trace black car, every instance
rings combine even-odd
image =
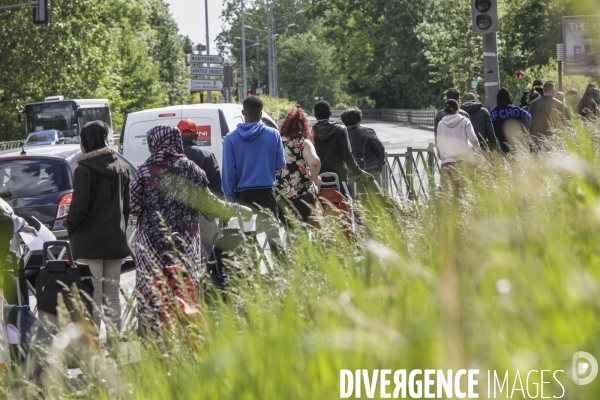
[[[67,144],[56,145],[38,146],[15,150],[11,150],[0,152],[0,195],[14,210],[16,214],[26,219],[34,217],[52,231],[58,240],[65,240],[69,237],[66,228],[66,222],[72,198],[73,186],[73,174],[77,166],[76,160],[82,155],[79,145]],[[118,158],[128,166],[132,177],[137,169],[122,156],[116,153]],[[128,234],[133,230],[133,221],[129,221]],[[32,257],[29,264],[36,263],[37,257]]]

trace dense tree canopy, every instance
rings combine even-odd
[[[156,106],[186,102],[190,98],[186,87],[185,46],[190,42],[179,35],[177,26],[163,0],[53,0],[49,8],[51,22],[47,25],[33,25],[31,7],[0,11],[0,140],[22,138],[24,134],[23,124],[18,123],[17,114],[27,103],[41,101],[47,96],[60,94],[68,98],[84,98],[105,97],[109,99],[115,125],[118,130],[126,113]]]
[[[285,59],[286,69],[279,71],[280,88],[293,100],[303,103],[310,94],[323,91],[321,81],[315,78],[315,71],[334,71],[338,76],[330,80],[333,91],[342,91],[348,94],[335,97],[332,102],[342,102],[347,98],[358,106],[396,107],[415,108],[441,105],[446,88],[455,86],[464,91],[468,91],[472,80],[479,80],[478,94],[484,94],[481,37],[472,33],[470,0],[456,0],[452,2],[441,0],[416,1],[412,0],[289,0],[272,2],[265,0],[246,0],[248,12],[265,16],[268,10],[273,10],[273,18],[280,18],[300,8],[306,10],[299,30],[288,30],[280,41],[278,59]],[[518,82],[514,76],[518,70],[526,71],[526,87],[538,76],[556,79],[555,56],[557,39],[562,31],[562,19],[564,15],[597,13],[597,0],[499,0],[500,31],[498,37],[502,85],[518,92]],[[240,0],[223,0],[225,5],[223,16],[229,27],[219,37],[222,50],[232,49],[231,56],[239,62],[240,44],[234,37],[241,35]],[[316,57],[324,64],[305,69],[309,57]],[[265,62],[260,69],[266,73],[266,47],[261,57]],[[257,22],[249,15],[245,24],[253,26]],[[318,58],[317,54],[325,53],[330,50],[331,57]]]

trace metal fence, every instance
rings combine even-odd
[[[19,148],[21,146],[22,140],[18,140],[16,141],[10,141],[0,142],[0,151],[8,150],[13,149]]]
[[[382,179],[383,187],[387,194],[392,197],[413,199],[428,198],[431,194],[438,186],[440,182],[440,164],[433,143],[430,143],[428,148],[424,149],[419,149],[408,147],[405,153],[391,154],[387,154],[386,162],[382,172]]]
[[[362,110],[363,119],[368,119],[408,124],[420,126],[426,126],[433,127],[437,111],[433,109],[368,109],[366,110]]]

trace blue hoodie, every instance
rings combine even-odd
[[[276,172],[282,169],[285,165],[285,161],[281,136],[277,130],[267,127],[261,122],[239,124],[236,129],[228,134],[225,138],[223,154],[223,160],[222,183],[225,196],[229,199],[233,199],[236,192],[255,189],[265,189],[272,188],[276,179]]]

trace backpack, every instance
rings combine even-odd
[[[79,291],[79,295],[81,300],[86,307],[88,313],[92,316],[93,306],[93,297],[94,287],[91,279],[93,278],[88,265],[74,262],[70,245],[67,241],[52,241],[43,243],[42,266],[36,279],[36,297],[38,310],[53,315],[57,315],[58,298],[61,293],[63,300],[74,321],[81,321],[85,319],[85,315],[81,315],[75,306],[74,298],[71,292],[74,285]],[[47,253],[49,248],[54,246],[66,248],[67,260],[47,260]]]

